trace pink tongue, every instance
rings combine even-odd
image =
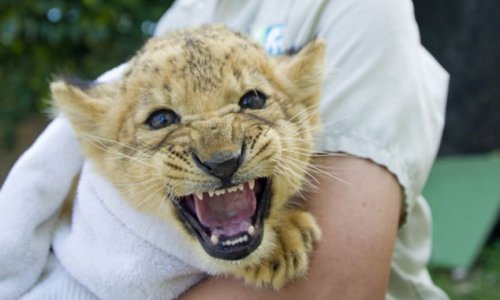
[[[197,216],[201,224],[211,229],[211,234],[218,236],[223,235],[229,237],[234,236],[246,231],[251,224],[251,218],[254,214],[256,209],[256,200],[254,192],[250,190],[248,184],[245,182],[243,191],[228,192],[222,195],[214,195],[209,198],[208,193],[204,193],[203,201],[194,196],[195,208]]]

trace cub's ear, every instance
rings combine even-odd
[[[89,133],[94,132],[105,117],[112,104],[113,93],[111,84],[81,84],[81,82],[62,80],[56,80],[50,84],[50,86],[55,108],[65,114],[73,125],[75,130]]]
[[[296,54],[284,61],[284,72],[295,88],[295,99],[307,105],[307,106],[316,105],[320,95],[322,87],[325,64],[325,57],[326,47],[324,41],[317,39],[307,44]]]

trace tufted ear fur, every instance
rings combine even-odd
[[[325,66],[325,43],[321,40],[314,40],[306,45],[296,54],[287,59],[282,62],[284,74],[286,74],[297,92],[294,98],[307,106],[315,105],[319,98],[322,86]]]
[[[77,132],[96,133],[99,126],[103,121],[112,104],[114,91],[112,84],[92,84],[82,85],[75,82],[71,82],[63,80],[58,80],[51,83],[50,88],[54,102],[55,108],[62,112],[67,116]]]

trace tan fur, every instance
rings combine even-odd
[[[217,188],[217,180],[201,171],[193,161],[191,154],[194,148],[199,158],[204,159],[221,150],[234,151],[245,141],[248,145],[246,158],[234,176],[237,180],[245,181],[257,177],[270,177],[272,181],[273,195],[269,217],[265,221],[264,241],[256,251],[236,264],[209,257],[190,233],[185,235],[211,268],[243,278],[249,284],[279,288],[289,281],[305,274],[313,244],[320,236],[320,230],[309,213],[288,205],[289,199],[300,190],[304,182],[312,150],[313,128],[317,127],[319,119],[316,107],[320,92],[325,45],[320,41],[313,41],[293,58],[281,59],[269,58],[261,47],[254,42],[221,26],[212,25],[193,29],[176,31],[166,36],[152,39],[135,56],[123,78],[117,82],[98,85],[84,90],[63,81],[52,82],[51,87],[56,106],[68,116],[82,142],[86,155],[117,188],[130,205],[142,211],[156,215],[180,229],[185,230],[173,211],[172,198]],[[150,113],[161,108],[173,109],[181,118],[181,123],[159,130],[151,131],[144,123]],[[238,105],[241,96],[252,89],[258,89],[269,96],[266,109],[242,111]]]

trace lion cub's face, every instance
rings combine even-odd
[[[131,205],[138,209],[158,216],[183,230],[211,256],[228,260],[242,259],[254,251],[262,242],[265,231],[271,231],[288,199],[300,189],[307,167],[312,147],[312,129],[318,121],[316,109],[320,89],[324,47],[321,42],[312,42],[294,57],[275,59],[267,57],[263,50],[253,42],[220,26],[206,26],[196,29],[177,31],[164,37],[151,39],[131,61],[122,79],[113,83],[100,84],[84,89],[63,81],[54,82],[51,86],[56,105],[69,117],[89,157],[104,175],[108,177]],[[265,238],[263,243],[272,243]]]

